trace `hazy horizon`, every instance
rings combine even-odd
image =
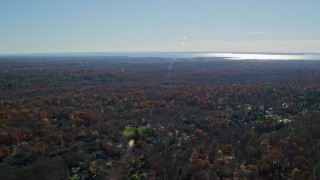
[[[143,58],[147,57],[164,58],[171,58],[175,59],[184,58],[220,58],[226,60],[320,60],[320,53],[267,53],[245,52],[247,53],[241,52],[182,52],[65,52],[63,53],[34,53],[4,54],[0,54],[0,57],[44,57],[130,57],[139,57]]]

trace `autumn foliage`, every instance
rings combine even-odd
[[[178,59],[172,64],[172,58],[87,57],[0,57],[0,179],[82,179],[227,179],[315,179],[320,177],[320,118],[320,61],[229,61],[218,59]]]

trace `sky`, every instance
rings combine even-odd
[[[320,0],[314,0],[187,0],[53,0],[0,0],[0,54],[13,53],[76,52],[159,52],[168,51],[203,52],[305,52],[320,53]]]

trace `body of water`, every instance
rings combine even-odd
[[[203,57],[220,57],[225,59],[234,60],[320,60],[320,54],[315,53],[313,54],[284,54],[276,53],[278,54],[264,53],[201,53],[196,55],[196,56]]]

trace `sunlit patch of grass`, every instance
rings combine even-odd
[[[129,137],[134,135],[134,128],[129,127],[125,127],[124,131],[123,131],[122,135],[126,137]]]

